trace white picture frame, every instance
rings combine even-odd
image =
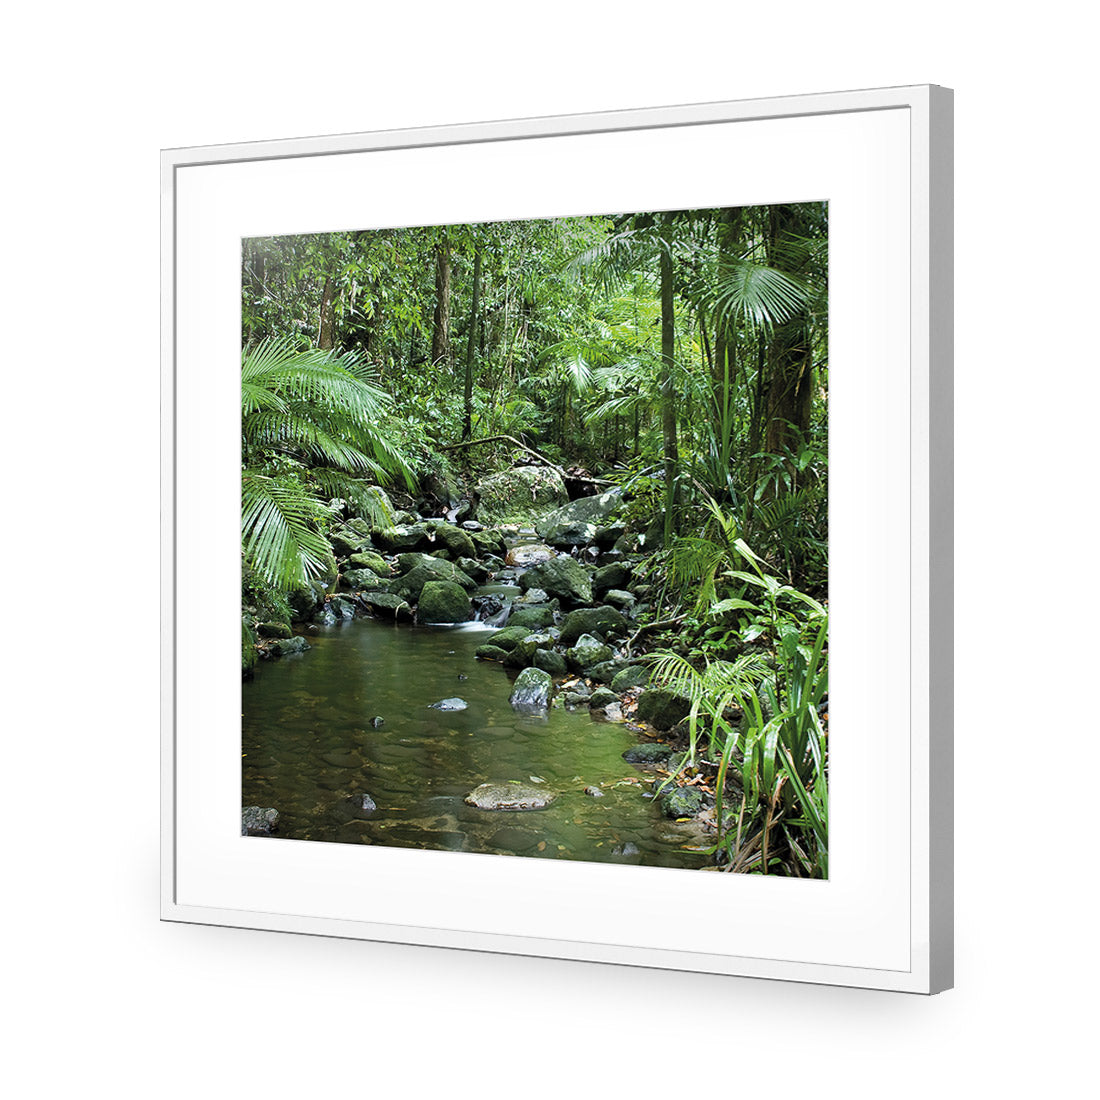
[[[953,981],[952,92],[920,86],[169,150],[162,152],[162,920],[177,921],[926,993],[949,989]],[[251,844],[239,835],[239,799],[229,798],[239,734],[236,619],[217,610],[237,579],[234,429],[239,307],[239,243],[242,236],[374,226],[804,200],[830,200],[831,392],[831,430],[831,544],[851,549],[829,591],[838,619],[830,646],[847,663],[852,737],[830,789],[840,815],[839,853],[825,882],[542,861],[292,842]],[[728,157],[730,171],[713,180],[660,175],[670,156],[694,164],[701,151]],[[670,882],[707,916],[708,930],[671,927],[664,901]],[[787,153],[793,138],[823,161],[822,176],[810,179]],[[845,737],[841,711],[831,702],[834,743]],[[467,895],[468,880],[492,903],[479,909]],[[440,179],[473,183],[440,192]],[[200,591],[213,603],[196,611]]]

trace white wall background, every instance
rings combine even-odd
[[[761,1096],[1054,1095],[1089,1080],[1095,980],[1095,749],[1093,584],[1095,493],[1089,477],[1094,434],[1083,421],[1095,398],[1096,196],[1092,26],[1065,0],[1029,10],[928,0],[910,10],[879,3],[587,3],[251,4],[195,0],[176,6],[128,3],[23,5],[7,13],[0,84],[6,114],[0,259],[5,328],[0,355],[5,483],[3,759],[5,1060],[17,1096],[68,1096],[94,1089],[113,1096],[540,1094],[614,1096],[669,1089]],[[159,147],[925,82],[957,89],[958,989],[933,999],[159,924],[157,917],[157,620],[158,152]]]

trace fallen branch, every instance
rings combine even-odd
[[[507,441],[557,472],[564,479],[566,475],[563,469],[550,461],[540,454],[513,437],[508,435],[500,434],[479,439],[465,441],[440,447],[442,451],[471,447],[492,442]]]
[[[628,654],[630,654],[634,643],[643,633],[680,624],[686,617],[685,613],[673,618],[665,619],[642,625],[627,641],[625,647]]]

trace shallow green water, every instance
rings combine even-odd
[[[475,660],[474,651],[487,635],[479,627],[433,628],[360,620],[307,635],[313,648],[307,653],[260,665],[253,681],[242,684],[242,805],[272,806],[280,811],[278,835],[285,838],[682,867],[707,866],[709,857],[685,847],[706,843],[694,825],[664,819],[654,800],[645,797],[653,778],[624,762],[620,754],[639,738],[625,727],[593,721],[586,710],[551,710],[546,717],[516,715],[508,701],[511,679],[499,665]],[[484,811],[465,805],[462,799],[483,781],[537,782],[557,795],[549,808],[535,811]],[[457,696],[469,703],[466,711],[446,712],[432,709],[430,703]],[[354,813],[351,800],[368,793],[378,808],[368,816]],[[585,786],[602,787],[602,799],[583,794]],[[370,723],[377,715],[385,722],[379,729]]]

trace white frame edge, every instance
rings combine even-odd
[[[161,403],[162,425],[161,462],[161,920],[704,972],[930,994],[953,985],[953,92],[938,86],[920,85],[822,94],[163,150],[161,154]],[[175,749],[176,745],[175,606],[176,577],[175,530],[175,169],[196,165],[658,128],[900,108],[911,111],[911,670],[913,707],[911,717],[911,970],[903,972],[601,944],[179,905],[175,899]]]

